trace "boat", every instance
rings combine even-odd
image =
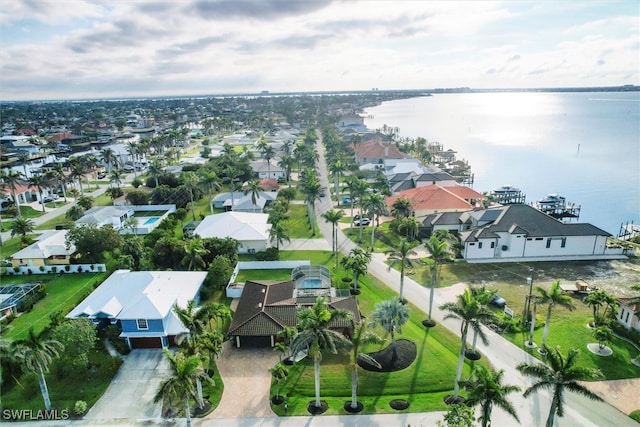
[[[509,185],[504,185],[490,192],[490,194],[495,202],[503,205],[516,204],[524,204],[526,200],[526,197],[519,188]]]
[[[566,205],[566,198],[555,193],[553,193],[542,199],[537,201],[537,203],[541,206],[556,207],[560,207]]]

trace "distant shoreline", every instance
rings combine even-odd
[[[537,92],[640,92],[640,85],[622,85],[620,86],[576,87],[528,88],[472,88],[468,87],[419,89],[358,90],[324,91],[280,92],[273,92],[267,91],[235,93],[201,94],[191,94],[164,96],[155,95],[120,97],[114,96],[87,98],[61,99],[19,100],[0,100],[0,104],[33,103],[78,102],[113,101],[150,100],[171,100],[203,98],[268,97],[296,96],[341,95],[377,95],[411,97],[427,96],[435,94],[464,93],[496,93],[525,92],[529,93]]]

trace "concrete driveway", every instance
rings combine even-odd
[[[161,416],[161,404],[152,403],[159,383],[169,374],[168,364],[161,349],[135,349],[123,357],[124,361],[118,372],[101,398],[90,410],[84,419],[157,419]]]

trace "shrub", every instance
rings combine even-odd
[[[64,268],[66,272],[69,272],[71,267],[69,266],[71,265],[66,265]]]
[[[87,408],[87,404],[84,400],[79,400],[75,402],[74,407],[74,414],[78,416],[82,415],[86,412]]]
[[[640,422],[640,409],[639,409],[630,413],[629,416],[631,418],[635,421]]]
[[[269,248],[265,251],[256,253],[255,258],[256,256],[256,260],[261,261],[275,261],[279,259],[279,251],[277,248],[273,247]]]
[[[138,188],[143,185],[143,180],[138,177],[137,177],[133,179],[131,183],[133,187],[137,189]]]

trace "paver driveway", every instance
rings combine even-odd
[[[161,404],[153,403],[153,398],[159,384],[169,373],[167,361],[161,349],[135,349],[124,357],[124,362],[104,394],[84,418],[89,419],[118,419],[122,418],[137,419],[155,419],[161,416]]]
[[[227,341],[223,346],[223,350],[216,362],[219,371],[224,383],[224,390],[219,406],[206,418],[245,417],[274,417],[275,415],[270,407],[269,395],[271,376],[268,370],[278,362],[278,354],[269,348],[234,348],[231,342]]]

